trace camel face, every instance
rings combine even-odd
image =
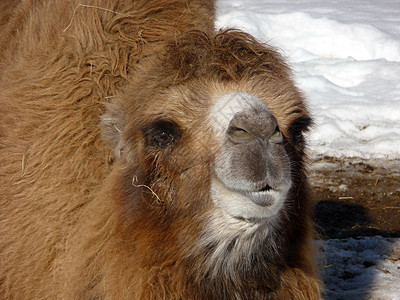
[[[285,140],[281,133],[276,119],[259,98],[246,93],[230,93],[219,98],[212,109],[211,114],[216,135],[220,138],[220,149],[216,155],[211,172],[211,197],[215,204],[226,211],[230,216],[248,221],[268,218],[275,215],[281,208],[291,186],[290,167],[289,159],[284,147]]]

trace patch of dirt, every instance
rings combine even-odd
[[[311,162],[310,178],[316,203],[314,214],[317,231],[322,239],[333,238],[341,238],[380,235],[386,237],[400,237],[400,160],[362,160],[340,159],[325,157]]]

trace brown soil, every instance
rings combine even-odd
[[[400,237],[400,160],[370,160],[366,161],[358,160],[340,159],[325,157],[311,162],[310,177],[316,202],[315,211],[315,221],[317,231],[323,239],[330,238],[341,238],[377,235],[388,237]]]

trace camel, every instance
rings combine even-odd
[[[4,299],[320,299],[321,286],[314,260],[315,252],[312,245],[311,201],[306,169],[307,161],[304,134],[312,123],[301,93],[294,84],[290,70],[277,50],[256,40],[250,35],[236,29],[218,30],[214,29],[215,3],[210,0],[112,0],[80,1],[21,0],[2,2],[0,17],[0,293]]]

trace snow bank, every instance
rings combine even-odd
[[[375,237],[368,237],[360,239],[346,239],[342,240],[334,239],[317,242],[322,254],[320,259],[323,279],[325,283],[325,300],[342,299],[371,299],[394,300],[400,299],[399,289],[400,287],[400,239],[383,238],[379,236]]]
[[[286,54],[294,70],[296,82],[306,95],[311,112],[314,116],[316,125],[309,135],[311,154],[315,156],[324,155],[339,157],[379,158],[396,159],[400,158],[400,25],[400,2],[387,0],[380,1],[366,0],[361,2],[339,1],[267,1],[258,0],[236,1],[221,0],[219,4],[217,26],[222,28],[233,27],[243,29],[263,41],[278,47]]]

